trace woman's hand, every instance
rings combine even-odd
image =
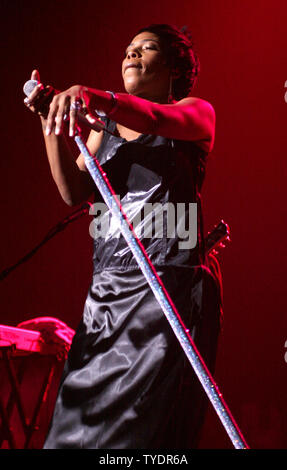
[[[38,83],[29,96],[24,99],[24,103],[32,112],[37,114],[41,117],[43,121],[45,121],[49,110],[49,104],[53,95],[57,92],[50,86],[44,87],[40,80],[40,75],[38,70],[34,70],[31,75],[31,80],[36,80]]]
[[[38,114],[41,118],[46,135],[50,135],[53,131],[57,135],[61,134],[64,121],[69,120],[69,135],[74,137],[77,126],[77,117],[78,111],[90,124],[95,124],[97,120],[89,111],[89,107],[92,95],[88,88],[78,85],[73,86],[66,91],[60,92],[49,86],[44,87],[40,80],[40,75],[38,70],[34,70],[31,75],[31,80],[36,80],[38,83],[29,96],[24,99],[24,104],[34,113]],[[101,130],[101,125],[98,130]]]
[[[96,118],[91,113],[89,109],[92,95],[88,88],[80,85],[75,85],[68,89],[55,95],[52,100],[49,109],[46,126],[46,135],[50,135],[54,131],[56,135],[61,134],[63,127],[64,121],[69,118],[69,136],[74,137],[77,126],[77,117],[78,113],[92,124],[96,123]]]

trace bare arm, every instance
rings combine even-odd
[[[215,113],[213,108],[210,103],[202,99],[189,97],[173,104],[158,104],[132,96],[124,94],[117,94],[117,104],[110,114],[113,119],[125,126],[141,133],[148,133],[174,139],[199,142],[207,151],[211,151],[214,143],[215,125]]]
[[[50,107],[47,125],[47,130],[48,136],[52,131],[56,119],[59,129],[63,118],[63,111],[65,108],[65,102],[77,99],[81,99],[86,105],[92,117],[95,109],[101,109],[114,120],[118,123],[128,128],[141,133],[160,135],[164,137],[197,142],[201,144],[208,152],[212,149],[214,141],[215,127],[215,113],[211,104],[202,99],[189,97],[173,104],[158,104],[136,96],[120,93],[116,95],[117,99],[115,105],[109,93],[103,91],[76,85],[54,97]]]
[[[94,183],[86,168],[83,155],[81,155],[75,160],[68,143],[65,131],[60,135],[51,134],[47,136],[46,131],[47,119],[41,115],[41,120],[45,143],[49,163],[52,175],[62,198],[69,206],[76,205],[84,201],[90,196],[94,189]],[[102,132],[91,131],[87,143],[88,148],[92,154],[96,153],[100,145],[102,138]],[[39,99],[41,88],[41,83],[34,90],[29,97],[29,101],[27,104],[32,111],[37,113],[37,103],[39,107]],[[39,73],[35,70],[32,74],[31,78],[40,81]]]
[[[47,154],[52,176],[56,184],[60,194],[64,201],[70,206],[76,205],[87,199],[91,194],[95,187],[92,179],[86,168],[83,155],[81,153],[77,159],[78,160],[74,160],[68,144],[66,135],[57,136],[53,134],[46,136],[44,131],[44,136]],[[92,130],[87,142],[87,146],[92,154],[95,154],[101,144],[102,133],[97,133]]]

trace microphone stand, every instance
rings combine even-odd
[[[99,163],[96,157],[92,156],[82,139],[79,128],[74,138],[79,149],[84,156],[86,166],[101,194],[105,203],[119,224],[120,229],[140,268],[151,288],[185,353],[223,425],[235,448],[240,449],[247,449],[248,446],[242,434],[230,412],[225,402],[219,389],[210,373],[194,343],[189,331],[183,323],[178,312],[148,256],[142,244],[135,233],[132,226],[123,210],[119,201],[105,173]]]
[[[92,204],[85,202],[81,207],[66,217],[52,228],[51,228],[42,241],[38,244],[29,252],[21,258],[13,265],[4,269],[0,274],[0,281],[4,280],[9,274],[19,266],[28,260],[45,244],[58,233],[66,228],[67,225],[76,220],[84,215],[89,212],[90,207]]]

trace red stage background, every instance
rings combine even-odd
[[[215,147],[209,161],[203,195],[206,232],[222,218],[230,225],[232,243],[220,255],[224,285],[224,325],[220,341],[215,378],[251,448],[286,448],[287,440],[286,398],[287,394],[287,350],[286,293],[285,284],[286,250],[284,240],[286,232],[286,124],[287,104],[285,83],[287,79],[286,2],[278,0],[199,0],[130,2],[126,0],[108,2],[52,0],[48,2],[10,1],[1,0],[2,57],[1,84],[2,125],[1,188],[1,251],[0,270],[14,263],[41,240],[48,230],[73,210],[62,201],[50,176],[38,119],[24,107],[22,87],[34,68],[38,68],[43,82],[53,84],[61,90],[78,83],[106,90],[122,91],[120,68],[124,49],[137,29],[153,22],[167,22],[180,26],[187,25],[192,30],[201,61],[201,75],[193,94],[212,102],[217,112],[217,130]],[[92,271],[92,240],[87,232],[91,218],[87,216],[73,224],[42,248],[39,253],[0,283],[1,311],[0,323],[13,326],[22,321],[39,316],[57,317],[74,329],[79,322]],[[214,411],[210,407],[201,442],[201,448],[233,448]]]

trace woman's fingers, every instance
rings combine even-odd
[[[58,108],[58,110],[55,119],[55,134],[57,135],[61,134],[65,118],[67,114],[69,108],[70,102],[70,97],[68,96],[64,96],[59,103]]]
[[[91,116],[84,97],[80,95],[83,95],[81,86],[76,85],[61,93],[55,95],[50,105],[46,125],[46,135],[50,135],[53,131],[57,135],[61,134],[64,121],[69,117],[69,134],[72,138],[77,130],[77,123],[79,114],[83,117],[88,116],[87,120],[91,123],[95,121],[95,118]]]
[[[77,129],[78,114],[81,113],[81,118],[85,117],[90,124],[94,124],[98,121],[90,112],[87,104],[89,101],[89,96],[84,96],[83,87],[76,85],[61,93],[56,91],[50,87],[44,87],[42,83],[40,83],[40,73],[35,69],[31,75],[31,79],[39,82],[28,97],[24,101],[25,105],[33,112],[45,117],[46,121],[46,135],[48,136],[54,131],[56,136],[62,133],[64,121],[69,117],[69,134],[72,138],[75,134]],[[99,125],[99,129],[100,131],[104,125]],[[51,99],[54,94],[53,100]]]
[[[35,80],[39,82],[40,82],[40,76],[39,71],[35,69],[34,71],[33,69],[31,76],[31,80]]]
[[[69,117],[69,136],[72,137],[75,135],[75,131],[76,127],[78,111],[79,113],[82,108],[82,105],[81,100],[77,99],[73,99],[71,102]]]
[[[35,99],[43,88],[43,86],[40,82],[40,75],[38,71],[39,70],[33,70],[31,76],[31,80],[34,80],[38,82],[38,83],[29,96],[25,98],[24,103],[28,106],[30,107],[33,103]]]
[[[34,105],[37,100],[38,99],[41,92],[44,88],[42,83],[39,83],[33,90],[28,97],[27,96],[24,100],[25,105],[30,108],[33,112],[35,112],[35,108]]]
[[[40,81],[40,75],[38,70],[34,69],[31,74],[31,79],[37,83],[30,94],[24,100],[24,104],[33,112],[43,116],[47,115],[47,109],[49,105],[50,96],[53,88],[49,86],[45,87],[43,85]]]
[[[38,97],[40,93],[44,88],[42,83],[38,83],[34,89],[31,93],[28,98],[30,102],[34,102]]]
[[[69,135],[74,137],[77,124],[77,116],[78,112],[81,108],[81,103],[79,99],[72,98],[68,95],[63,94],[62,96],[58,95],[53,99],[50,108],[47,120],[46,129],[46,135],[50,135],[54,128],[56,136],[61,134],[64,122],[67,116],[69,116]]]
[[[65,118],[69,112],[70,107],[70,103],[71,97],[65,93],[61,93],[54,96],[49,107],[49,112],[47,117],[46,128],[46,135],[50,135],[54,131],[56,135],[61,134]]]
[[[50,105],[46,123],[46,134],[47,136],[51,134],[55,126],[55,120],[58,112],[59,106],[59,102],[60,100],[59,95],[56,95],[52,100]]]

